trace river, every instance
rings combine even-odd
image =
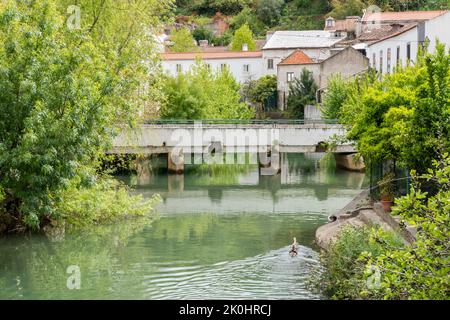
[[[153,159],[151,174],[142,176],[131,175],[119,177],[146,197],[158,192],[164,200],[157,206],[157,214],[152,220],[122,221],[112,225],[96,227],[92,230],[50,237],[43,235],[11,236],[0,239],[0,299],[322,299],[323,295],[310,288],[311,276],[320,272],[319,251],[314,242],[315,229],[327,221],[327,216],[345,206],[366,184],[364,174],[339,170],[321,160],[322,154],[285,154],[282,158],[281,174],[274,176],[260,176],[257,165],[216,166],[188,165],[183,175],[167,175],[161,158]],[[299,255],[291,259],[287,252],[294,236],[299,243]]]

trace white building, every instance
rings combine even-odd
[[[221,52],[206,52],[184,53],[165,53],[161,54],[163,71],[173,76],[174,76],[179,72],[186,72],[195,64],[197,60],[201,60],[214,70],[219,70],[223,68],[228,67],[230,71],[238,82],[242,83],[248,80],[255,80],[264,75],[264,69],[262,63],[262,51],[242,51],[238,52],[228,51],[223,51]]]
[[[400,12],[386,12],[367,14],[362,17],[363,32],[359,38],[359,44],[354,45],[354,48],[365,50],[366,54],[370,61],[370,65],[378,71],[384,73],[388,73],[393,72],[395,66],[399,63],[404,67],[409,63],[414,64],[420,46],[428,42],[428,52],[434,53],[437,39],[448,48],[450,47],[450,11],[446,10],[439,11],[422,11]]]
[[[308,31],[277,31],[272,34],[263,48],[263,56],[264,70],[265,74],[273,75],[277,75],[277,67],[280,62],[298,49],[300,50],[313,60],[319,62],[326,59],[332,55],[333,49],[338,42],[344,39],[344,35],[334,32],[319,30],[310,30]]]
[[[297,50],[279,63],[277,69],[278,108],[282,110],[286,110],[290,84],[297,78],[299,78],[304,68],[311,73],[316,85],[318,86],[317,98],[320,103],[320,96],[322,91],[326,90],[329,80],[332,75],[339,74],[345,79],[353,77],[365,72],[369,69],[369,62],[366,56],[351,47],[347,47],[324,60],[317,62],[310,58],[302,50]]]

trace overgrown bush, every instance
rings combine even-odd
[[[338,238],[322,256],[325,270],[320,279],[318,284],[325,294],[332,299],[360,299],[369,297],[369,289],[367,279],[367,274],[368,270],[366,265],[367,261],[366,256],[377,257],[383,253],[383,246],[372,237],[372,229],[368,227],[357,227],[349,226],[342,229],[338,235]],[[385,233],[378,230],[383,235],[385,240],[395,246],[399,246],[401,242],[397,237],[392,234]]]
[[[63,192],[61,196],[62,200],[56,208],[56,212],[68,223],[68,227],[74,228],[87,227],[105,223],[109,223],[126,218],[133,218],[148,215],[153,211],[154,207],[160,200],[160,196],[156,194],[149,199],[144,200],[141,195],[131,196],[131,190],[122,183],[114,179],[105,177],[100,179],[97,183],[89,188],[77,189],[79,188],[70,188]]]
[[[450,158],[448,154],[444,154],[440,161],[433,161],[433,168],[428,171],[430,173],[417,177],[413,171],[413,185],[408,195],[395,200],[396,205],[393,209],[393,214],[399,216],[410,224],[417,227],[416,242],[411,246],[399,249],[382,241],[383,249],[382,254],[375,257],[370,255],[368,267],[381,271],[381,284],[379,290],[371,292],[387,299],[450,299]],[[420,190],[420,181],[424,180],[439,187],[437,194],[431,196]]]
[[[345,81],[340,74],[336,74],[329,79],[327,88],[324,96],[322,110],[322,114],[325,119],[339,119],[341,112],[341,107],[349,98],[353,91],[354,81]]]
[[[161,114],[163,118],[172,119],[249,119],[254,117],[255,113],[246,103],[241,102],[240,87],[227,68],[219,71],[212,71],[202,62],[198,61],[196,65],[185,74],[181,73],[174,77],[167,77],[164,82],[163,89],[167,99],[161,109]]]

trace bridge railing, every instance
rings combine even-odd
[[[295,119],[203,119],[199,120],[187,119],[155,119],[153,120],[147,120],[144,124],[154,124],[158,125],[171,124],[175,125],[192,124],[198,123],[205,124],[228,124],[235,125],[244,124],[250,125],[254,124],[267,125],[283,124],[290,125],[317,124],[338,124],[338,120],[332,119],[311,120]]]

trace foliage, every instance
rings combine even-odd
[[[296,78],[293,82],[289,84],[289,93],[287,105],[291,118],[302,119],[304,118],[304,108],[306,105],[315,103],[315,99],[316,95],[317,87],[313,78],[312,73],[305,68],[303,68],[300,78]]]
[[[254,51],[256,47],[256,44],[253,38],[253,34],[248,25],[244,23],[240,28],[236,30],[232,39],[231,46],[231,50],[236,51],[242,51],[244,43],[245,45],[246,43],[248,47],[248,51]]]
[[[180,73],[175,77],[167,77],[164,82],[164,92],[167,98],[166,102],[163,104],[161,112],[163,118],[194,119],[245,119],[254,117],[254,112],[244,103],[240,102],[239,85],[235,80],[227,68],[214,73],[207,65],[199,60],[194,67],[185,74]]]
[[[259,20],[254,10],[246,6],[239,14],[233,17],[231,21],[230,26],[232,30],[238,30],[243,25],[247,24],[252,32],[256,35],[264,35],[265,30],[266,28],[263,22]]]
[[[160,201],[160,195],[155,195],[144,201],[141,195],[132,196],[126,186],[116,180],[108,178],[102,178],[92,187],[79,190],[78,188],[69,188],[62,193],[62,201],[58,203],[56,209],[65,220],[70,228],[76,228],[92,226],[100,224],[109,223],[122,219],[143,216],[147,215],[153,211],[154,205]]]
[[[172,10],[173,0],[136,0],[130,1],[126,0],[104,1],[80,0],[45,0],[58,5],[59,12],[66,18],[69,6],[76,4],[81,10],[80,30],[73,30],[82,37],[87,36],[83,41],[91,40],[95,47],[107,61],[110,72],[123,83],[114,87],[120,93],[114,96],[110,95],[109,99],[115,106],[115,112],[119,113],[116,118],[134,122],[140,118],[147,119],[157,117],[159,105],[162,98],[160,84],[161,73],[159,69],[159,51],[152,31],[158,29],[169,20]]]
[[[373,5],[379,7],[381,11],[406,11],[427,10],[448,9],[449,5],[448,0],[417,0],[413,1],[407,0],[331,0],[332,11],[328,14],[338,19],[343,19],[347,16],[361,16],[363,9]]]
[[[344,229],[336,242],[324,256],[325,265],[327,269],[321,279],[326,293],[334,298],[368,299],[449,299],[450,263],[448,240],[450,236],[450,157],[445,153],[439,161],[433,161],[433,168],[426,174],[419,176],[412,170],[413,183],[408,195],[396,199],[392,214],[400,216],[402,220],[417,228],[416,241],[411,245],[406,246],[401,244],[398,239],[379,229]],[[424,181],[433,184],[438,187],[437,191],[433,196],[420,190]],[[368,282],[378,271],[379,277],[379,283],[375,286],[367,286]]]
[[[450,97],[448,88],[450,87],[450,57],[443,44],[438,44],[434,55],[428,54],[424,57],[419,57],[415,65],[404,68],[399,68],[395,73],[376,80],[366,82],[363,86],[364,90],[359,90],[357,94],[351,96],[343,105],[341,111],[341,119],[350,129],[347,139],[356,141],[358,150],[367,161],[382,162],[389,159],[394,160],[399,164],[422,172],[431,166],[431,160],[450,148],[449,132],[450,126]]]
[[[354,81],[345,81],[340,74],[334,74],[328,81],[328,85],[325,94],[324,94],[322,110],[321,110],[323,118],[328,119],[339,119],[342,105],[348,100],[354,89]]]
[[[359,227],[347,226],[340,231],[337,240],[331,244],[327,252],[324,252],[322,256],[325,269],[318,282],[318,284],[325,294],[333,299],[359,299],[368,297],[368,291],[366,275],[367,271],[366,261],[362,255],[370,256],[374,258],[380,256],[383,252],[383,246],[372,238],[372,230],[368,227]],[[394,247],[401,246],[401,242],[394,234],[382,232],[381,230],[375,229],[378,233],[383,235],[385,241]]]
[[[392,200],[394,195],[395,190],[394,189],[395,185],[394,183],[395,175],[393,172],[389,172],[384,175],[383,178],[378,181],[378,186],[380,190],[380,195],[386,199],[389,198]]]
[[[243,84],[241,92],[245,100],[253,104],[259,105],[260,110],[263,105],[268,99],[276,94],[277,90],[277,80],[276,76],[272,75],[267,75],[262,77],[257,80],[250,80]]]
[[[345,19],[346,16],[361,16],[363,9],[367,7],[363,0],[331,0],[331,4],[334,9],[328,14],[337,19]]]
[[[284,4],[284,0],[259,0],[256,10],[258,18],[266,25],[270,27],[277,25],[281,17],[282,11]]]
[[[11,229],[23,224],[27,228],[37,229],[50,220],[59,217],[55,209],[61,200],[61,193],[77,181],[75,188],[91,186],[95,181],[94,161],[110,139],[112,126],[118,121],[131,123],[133,114],[137,113],[140,98],[129,96],[142,88],[139,80],[151,81],[146,74],[148,70],[141,54],[147,40],[144,33],[133,34],[133,28],[128,32],[138,37],[127,42],[122,41],[117,24],[106,28],[101,17],[89,27],[82,25],[80,30],[68,28],[53,0],[24,2],[11,0],[2,3],[0,7],[0,107],[0,179],[4,195],[0,207],[0,215],[11,216],[13,223]],[[147,21],[149,26],[156,24],[154,16],[147,20],[135,20],[140,22]],[[146,51],[146,57],[150,57],[153,51]]]
[[[450,259],[449,250],[450,228],[450,160],[448,154],[444,154],[440,161],[433,161],[433,168],[426,174],[419,177],[412,172],[414,182],[409,195],[396,199],[396,205],[393,209],[393,214],[399,215],[403,219],[417,227],[416,241],[413,245],[400,250],[394,247],[383,244],[384,249],[382,254],[377,257],[369,257],[369,267],[380,270],[381,274],[381,287],[376,293],[387,299],[450,299]],[[440,187],[438,191],[433,197],[421,191],[419,182],[422,178]]]
[[[196,50],[197,48],[195,40],[193,36],[187,28],[182,28],[178,30],[174,30],[171,34],[170,38],[173,43],[173,45],[169,48],[173,52],[191,52]]]
[[[232,30],[228,29],[228,30],[224,32],[221,36],[215,36],[212,41],[212,43],[216,46],[228,46],[231,42],[233,37],[233,33]]]
[[[252,0],[202,0],[197,2],[193,5],[191,4],[192,11],[201,14],[207,14],[212,15],[216,13],[216,12],[220,12],[226,15],[230,15],[239,13],[243,8],[251,4]]]

